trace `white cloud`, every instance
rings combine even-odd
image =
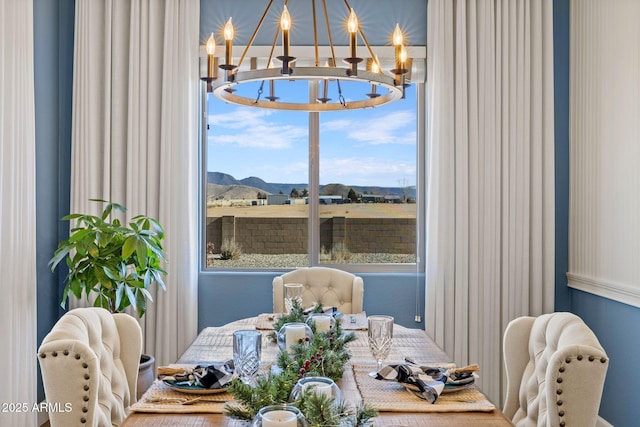
[[[407,163],[399,161],[395,162],[373,157],[351,157],[347,158],[337,157],[339,158],[322,159],[321,168],[321,179],[323,183],[338,182],[350,185],[372,185],[372,183],[385,182],[389,185],[396,185],[394,184],[389,184],[408,177],[415,179],[416,169],[415,163]]]
[[[348,138],[355,141],[372,145],[391,144],[415,144],[416,139],[415,122],[415,113],[408,110],[402,110],[400,111],[395,111],[385,115],[380,115],[362,120],[337,119],[323,123],[322,129],[326,131],[345,131]]]
[[[288,149],[293,144],[302,140],[305,144],[308,133],[307,127],[290,124],[284,124],[268,119],[274,112],[267,110],[238,108],[223,114],[213,114],[209,116],[209,123],[213,128],[207,140],[213,144],[231,144],[243,147],[250,147],[266,149]]]

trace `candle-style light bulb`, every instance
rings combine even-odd
[[[403,34],[398,24],[397,23],[392,35],[392,42],[395,47],[395,69],[398,71],[402,69],[401,60],[401,56],[403,44]]]
[[[348,19],[348,23],[347,23],[349,33],[357,33],[358,29],[358,19],[356,14],[355,13],[353,8],[351,8],[350,13]]]
[[[399,24],[396,24],[396,26],[393,32],[392,38],[393,40],[393,45],[396,46],[403,44],[403,34],[399,26]]]
[[[377,54],[373,59],[371,65],[371,72],[376,74],[380,72],[379,60],[378,59]]]
[[[232,41],[234,37],[235,33],[235,31],[232,22],[232,18],[230,17],[228,21],[226,23],[223,30],[224,38],[227,41]]]
[[[215,76],[214,62],[214,57],[216,46],[215,38],[212,32],[206,43],[205,47],[207,55],[208,63],[208,72],[207,77],[212,80]]]
[[[287,8],[285,4],[281,17],[280,21],[281,27],[283,31],[289,31],[291,28],[291,18]]]
[[[210,36],[207,40],[206,45],[206,49],[207,55],[211,55],[210,56],[214,55],[216,47],[216,44],[215,39],[213,34],[212,32]]]
[[[227,65],[231,65],[232,59],[232,41],[234,37],[235,33],[234,29],[231,16],[224,27],[223,33],[225,41],[225,62]]]

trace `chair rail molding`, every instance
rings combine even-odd
[[[569,287],[575,289],[634,306],[640,308],[640,288],[628,284],[612,282],[597,278],[585,276],[579,274],[567,273],[568,283]]]

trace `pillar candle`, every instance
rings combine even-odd
[[[297,419],[295,413],[284,410],[275,410],[273,411],[265,412],[262,417],[262,427],[297,427]]]
[[[286,327],[285,336],[285,341],[288,352],[292,346],[299,343],[300,338],[304,341],[306,334],[306,330],[305,325],[290,325]]]

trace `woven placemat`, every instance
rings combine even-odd
[[[156,380],[148,390],[144,394],[139,401],[131,405],[130,409],[135,412],[158,413],[223,413],[225,403],[233,400],[233,396],[226,392],[214,394],[198,395],[184,393],[174,390],[159,380]],[[175,402],[171,402],[170,399],[182,399],[187,400],[199,397],[202,399],[196,403],[184,405]],[[170,401],[164,402],[156,402],[163,399]]]
[[[279,315],[271,313],[261,313],[257,318],[255,326],[257,330],[273,330],[273,325],[277,320]]]
[[[369,372],[376,371],[377,364],[352,364],[356,384],[364,402],[380,411],[401,412],[468,412],[472,411],[491,412],[496,408],[481,392],[474,387],[461,389],[460,391],[444,393],[439,396],[436,403],[432,404],[418,397],[407,390],[400,384],[392,381],[381,381],[369,376]]]

